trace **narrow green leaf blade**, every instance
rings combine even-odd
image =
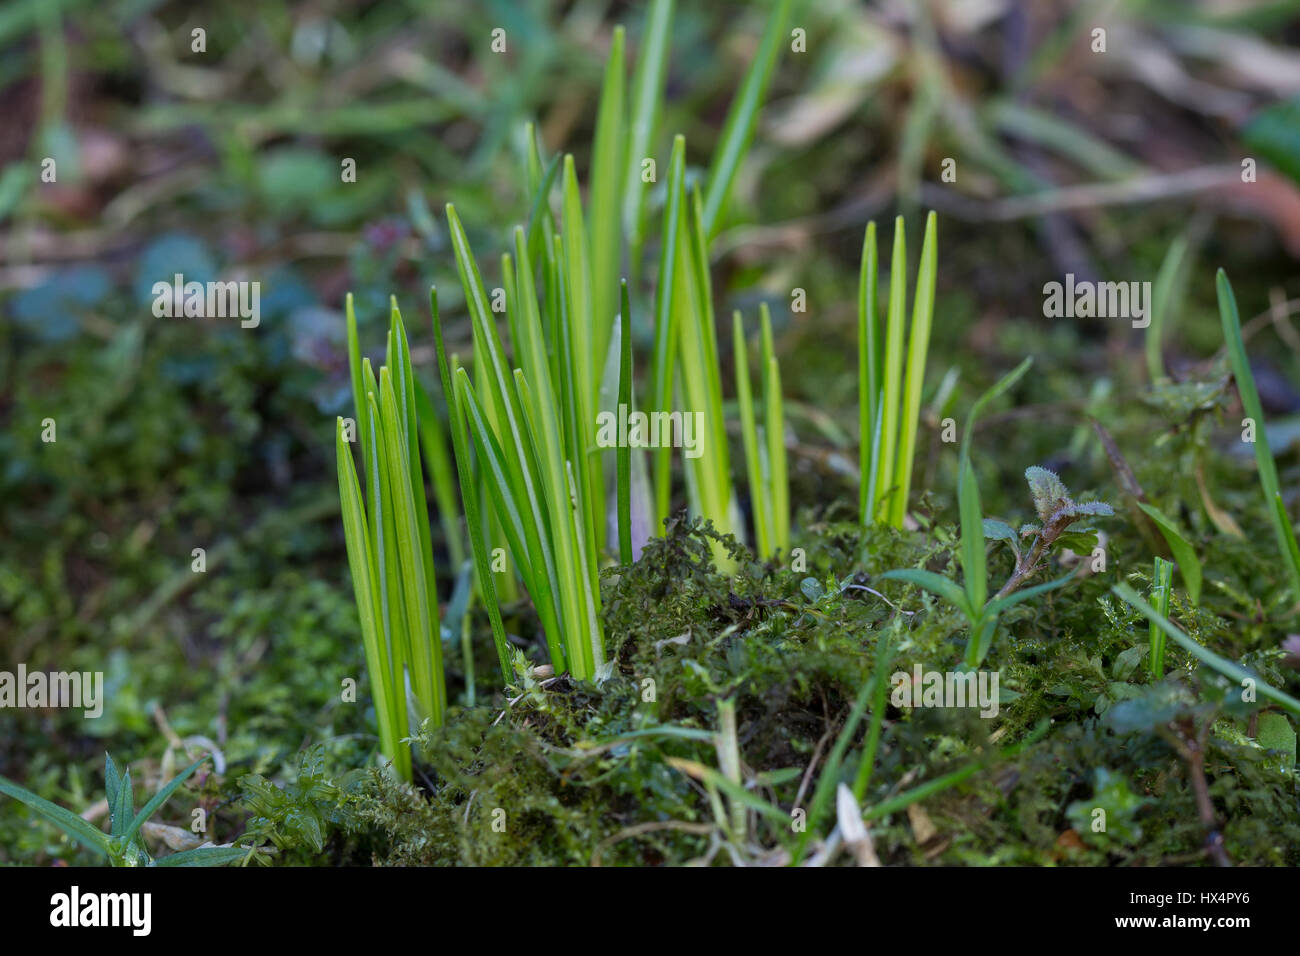
[[[1051,581],[1019,590],[989,603],[986,608],[986,615],[996,617],[1009,608],[1031,598],[1064,586],[1075,576],[1073,571]]]
[[[750,145],[761,105],[786,36],[786,28],[792,0],[776,0],[770,13],[758,51],[728,112],[710,170],[703,211],[703,224],[706,235],[711,238],[718,230],[734,179]]]
[[[69,836],[92,850],[96,850],[107,855],[109,844],[109,837],[78,815],[31,792],[0,775],[0,792],[22,802],[43,818],[57,827]]]
[[[1279,549],[1291,579],[1293,598],[1300,598],[1300,551],[1297,547],[1293,527],[1283,508],[1280,514],[1275,504],[1280,495],[1280,487],[1273,457],[1268,444],[1262,407],[1243,341],[1238,310],[1233,290],[1224,270],[1218,269],[1216,283],[1221,320],[1230,363],[1246,415],[1255,422],[1255,452],[1259,477],[1273,524]]]
[[[122,836],[128,840],[133,839],[143,825],[154,813],[158,811],[177,789],[209,758],[205,755],[181,772],[150,798],[132,820]]]
[[[632,563],[633,557],[631,518],[631,493],[630,489],[631,449],[628,443],[620,440],[616,458],[618,523],[620,560],[624,565]],[[625,408],[630,415],[632,409],[632,357],[630,299],[627,282],[624,278],[621,283],[620,338],[620,367],[617,417]]]
[[[879,447],[878,404],[882,386],[878,320],[878,254],[875,221],[870,221],[866,228],[860,269],[858,307],[858,352],[860,484],[859,501],[860,523],[865,525],[874,520],[874,490],[871,478],[875,473],[874,461]]]
[[[630,103],[631,117],[628,133],[627,169],[623,200],[623,224],[630,251],[629,260],[632,264],[635,275],[644,233],[643,213],[646,196],[651,184],[642,181],[642,161],[650,156],[651,145],[660,112],[667,69],[670,34],[673,16],[673,0],[653,0],[648,11],[638,53]]]
[[[971,464],[968,460],[962,462],[958,485],[961,532],[961,550],[965,590],[971,607],[978,609],[983,607],[987,599],[987,573],[983,518],[977,481]]]
[[[974,618],[966,594],[955,582],[938,574],[922,569],[909,568],[891,570],[879,575],[884,580],[899,580],[916,585],[947,600],[969,617]]]
[[[622,264],[622,220],[626,135],[625,126],[627,108],[625,91],[624,30],[622,26],[614,28],[610,53],[607,61],[596,123],[589,196],[591,285],[593,323],[593,336],[590,342],[592,373],[597,374],[608,351],[618,305],[618,282]]]
[[[910,494],[917,433],[919,422],[922,390],[933,317],[937,276],[937,230],[935,212],[930,212],[927,220],[914,297],[913,315],[909,335],[906,364],[906,375],[903,385],[901,431],[895,464],[894,485],[897,490],[891,500],[891,525],[902,527]]]
[[[475,482],[470,466],[470,451],[463,414],[455,390],[447,358],[435,287],[430,289],[432,320],[440,379],[449,408],[449,426],[452,436],[453,452],[458,478],[479,591],[488,614],[503,681],[507,685],[513,678],[509,647],[488,557]]]

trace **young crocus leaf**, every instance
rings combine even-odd
[[[628,134],[627,169],[623,202],[624,229],[629,245],[629,261],[635,266],[639,261],[644,229],[643,212],[646,195],[651,186],[644,181],[644,158],[648,156],[662,101],[673,15],[673,0],[653,0],[647,15],[637,59],[630,100],[630,118]]]
[[[1235,297],[1226,274],[1221,268],[1215,277],[1221,319],[1229,360],[1246,415],[1255,425],[1255,451],[1258,475],[1272,519],[1279,550],[1290,578],[1293,600],[1300,597],[1300,549],[1290,519],[1281,503],[1279,482],[1275,463],[1268,443],[1262,406],[1245,349]]]
[[[860,485],[859,504],[860,523],[865,525],[873,520],[875,499],[874,478],[880,443],[878,408],[881,392],[881,364],[877,310],[878,256],[875,221],[867,224],[861,258],[859,279],[858,320]]]
[[[785,29],[793,0],[775,0],[758,51],[728,112],[708,177],[708,187],[703,208],[703,229],[710,239],[717,233],[733,182],[751,141],[764,95],[782,47],[788,35]]]
[[[620,561],[625,565],[633,562],[633,550],[631,520],[631,449],[627,442],[620,442],[616,457],[617,511]],[[614,411],[617,418],[619,409],[626,408],[631,413],[632,367],[630,300],[627,282],[624,278],[620,286],[621,296],[619,339],[620,351],[618,397],[619,408]]]
[[[891,500],[891,525],[902,527],[910,494],[913,463],[920,411],[922,389],[934,309],[937,274],[937,222],[935,212],[930,212],[927,219],[917,277],[907,351],[906,375],[903,385],[899,442],[895,462],[894,486],[898,489]]]
[[[765,558],[773,553],[773,537],[771,504],[760,465],[758,432],[749,372],[749,363],[741,313],[737,310],[733,315],[733,350],[736,380],[737,403],[743,447],[746,463],[758,556]]]
[[[503,681],[508,684],[513,676],[510,653],[487,551],[475,482],[470,466],[470,444],[446,353],[436,289],[430,291],[432,321],[435,335],[435,346],[441,383],[448,404],[454,457],[463,505],[479,591],[488,614]]]

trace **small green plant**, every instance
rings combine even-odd
[[[325,769],[324,747],[317,744],[299,754],[296,778],[282,787],[258,773],[246,774],[239,779],[243,804],[251,814],[244,836],[245,840],[272,843],[281,853],[298,847],[320,854],[332,829],[346,825],[345,791],[327,776]]]
[[[583,427],[582,397],[573,363],[581,345],[566,306],[560,304],[558,355],[562,368],[558,381],[553,377],[524,228],[515,228],[516,262],[503,261],[514,356],[522,367],[510,371],[474,255],[454,207],[447,206],[447,219],[473,326],[476,359],[484,371],[477,389],[463,368],[452,374],[446,361],[441,320],[434,296],[433,313],[440,367],[453,416],[454,443],[464,498],[478,497],[468,478],[468,445],[472,440],[478,466],[486,472],[489,498],[509,544],[510,553],[539,614],[553,666],[589,680],[605,656],[600,618],[598,561],[589,503],[594,490],[584,479],[587,437]],[[473,544],[483,593],[496,601],[481,539]],[[557,239],[555,264],[563,261],[562,243]],[[552,276],[557,290],[564,291],[564,276]],[[502,671],[512,674],[506,656]]]
[[[1032,361],[1028,358],[976,401],[968,418],[959,457],[958,497],[961,534],[960,550],[963,584],[924,569],[898,569],[886,572],[882,578],[903,580],[924,588],[954,604],[967,619],[970,631],[965,658],[968,667],[977,667],[988,654],[1000,614],[1020,602],[1064,585],[1072,576],[1072,572],[1050,582],[1020,589],[1044,567],[1050,554],[1063,547],[1088,552],[1097,540],[1091,529],[1075,527],[1087,517],[1112,515],[1112,508],[1104,502],[1075,502],[1057,475],[1044,468],[1032,466],[1025,473],[1040,523],[1024,525],[1018,533],[1003,521],[983,518],[977,483],[970,457],[970,439],[976,418],[988,403],[1012,387],[1028,369]],[[986,539],[1006,542],[1014,552],[1015,570],[991,600],[988,596]]]
[[[1094,529],[1077,527],[1080,522],[1092,517],[1113,516],[1113,509],[1108,503],[1097,501],[1075,503],[1059,476],[1047,469],[1032,465],[1025,474],[1040,522],[1024,524],[1016,535],[1006,523],[991,519],[984,519],[984,537],[1007,542],[1015,556],[1015,570],[995,597],[1001,597],[1016,590],[1042,567],[1047,556],[1057,549],[1068,548],[1078,554],[1088,555],[1098,542]],[[1028,538],[1028,546],[1022,543]]]
[[[748,366],[748,358],[742,318],[738,310],[733,317],[733,334],[736,374],[737,399],[759,555],[766,558],[777,552],[788,552],[790,547],[789,508],[789,491],[780,372],[774,348],[769,311],[765,303],[761,307],[761,352],[763,423],[761,427],[757,424]]]
[[[1154,560],[1153,590],[1152,595],[1155,602],[1155,609],[1163,617],[1168,617],[1172,584],[1173,563],[1157,555]],[[1165,633],[1153,618],[1149,623],[1149,660],[1150,672],[1154,680],[1161,680],[1164,675],[1165,645]]]
[[[376,379],[369,358],[361,358],[355,315],[350,296],[347,303],[349,360],[356,418],[354,423],[366,476],[366,498],[363,503],[347,422],[339,417],[336,430],[336,451],[341,505],[346,543],[379,729],[381,750],[404,780],[411,779],[410,751],[402,741],[408,734],[406,686],[409,680],[417,718],[441,725],[446,705],[437,596],[430,530],[419,447],[421,429],[417,414],[416,385],[404,326],[396,304],[392,304],[385,363]]]
[[[1221,319],[1230,364],[1247,418],[1253,425],[1254,447],[1260,482],[1265,495],[1266,507],[1272,521],[1279,550],[1291,581],[1293,601],[1300,600],[1300,549],[1281,494],[1276,468],[1267,439],[1262,406],[1245,350],[1238,310],[1233,290],[1224,270],[1219,269],[1216,275],[1216,286]]]
[[[110,817],[110,833],[104,833],[82,817],[27,790],[0,775],[0,792],[21,802],[76,841],[107,859],[110,865],[131,867],[144,866],[174,867],[179,866],[217,866],[248,858],[253,850],[234,846],[203,846],[154,859],[150,855],[141,836],[142,827],[204,762],[207,756],[196,761],[157,791],[137,813],[134,809],[133,792],[129,769],[119,775],[111,756],[105,754],[106,794]]]
[[[599,420],[632,405],[630,296],[625,279],[620,287],[623,242],[637,251],[643,238],[642,213],[647,182],[631,173],[648,143],[659,109],[672,4],[658,1],[649,16],[650,30],[634,82],[632,122],[626,122],[624,31],[616,29],[598,107],[588,202],[585,207],[572,155],[545,163],[535,129],[529,128],[525,167],[532,200],[527,226],[516,227],[513,253],[500,259],[511,350],[506,351],[474,253],[453,206],[447,205],[448,227],[473,333],[473,377],[445,354],[435,293],[433,301],[440,370],[478,585],[489,611],[504,678],[513,679],[496,597],[518,575],[538,611],[551,662],[580,679],[591,679],[605,660],[598,578],[600,563],[615,548],[608,515],[617,517],[617,554],[628,563],[640,542],[632,540],[632,451],[619,447],[614,457],[615,492],[610,500]],[[662,523],[670,508],[672,441],[664,441],[663,421],[678,420],[677,438],[685,436],[685,416],[702,417],[701,454],[685,456],[686,489],[694,511],[737,535],[743,526],[732,488],[706,243],[719,226],[732,181],[747,149],[777,54],[791,0],[780,0],[772,10],[758,55],[732,105],[705,192],[686,189],[685,139],[673,139],[654,302],[655,344],[649,412],[655,417],[654,504],[644,506]],[[487,541],[503,540],[513,569],[497,586],[489,567]],[[713,548],[719,566],[730,565],[726,550]],[[549,201],[558,175],[558,215]],[[779,408],[779,382],[766,397]],[[672,411],[675,394],[688,411]],[[788,516],[788,501],[772,504]]]
[[[916,285],[904,373],[904,335],[906,323],[907,251],[903,216],[896,219],[883,347],[880,338],[877,295],[878,257],[875,222],[868,223],[864,239],[859,286],[859,410],[861,479],[860,494],[860,519],[863,524],[879,521],[897,528],[902,528],[910,492],[923,382],[934,308],[937,267],[936,217],[932,211],[927,218]]]

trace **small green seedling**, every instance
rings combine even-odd
[[[365,496],[343,418],[336,424],[336,460],[346,544],[380,734],[381,750],[402,779],[411,780],[410,749],[402,742],[408,731],[407,684],[418,718],[441,726],[446,705],[438,600],[420,448],[434,437],[427,427],[422,430],[418,412],[417,389],[404,325],[395,302],[391,305],[386,361],[376,375],[369,359],[362,357],[351,296],[346,307],[349,362]]]
[[[106,834],[82,817],[27,790],[0,775],[0,792],[20,801],[75,840],[108,860],[113,867],[157,866],[162,867],[191,866],[218,866],[247,858],[253,850],[234,846],[204,846],[171,854],[157,859],[151,858],[141,836],[141,829],[145,823],[205,761],[205,757],[193,763],[155,793],[137,814],[134,810],[132,785],[128,769],[119,776],[111,756],[106,754],[105,773],[111,832]]]

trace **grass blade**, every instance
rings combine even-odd
[[[819,776],[808,811],[806,826],[795,847],[792,861],[796,866],[800,862],[812,837],[818,833],[820,823],[830,806],[839,781],[843,759],[850,743],[853,739],[867,705],[874,695],[876,680],[873,674],[861,687],[843,727],[837,736]]]
[[[181,772],[150,798],[130,822],[122,835],[125,840],[133,840],[142,826],[201,765],[209,758],[205,755]]]
[[[557,154],[551,161],[543,174],[538,168],[537,182],[531,186],[534,193],[528,220],[527,243],[531,258],[535,261],[545,255],[544,251],[550,235],[554,232],[554,225],[548,202],[551,189],[560,166],[560,158]],[[536,140],[530,135],[530,139],[533,149],[530,153],[530,159],[536,155]],[[532,162],[530,162],[530,184],[533,178]]]
[[[566,466],[576,460],[576,504],[580,510],[578,520],[573,522],[574,532],[583,535],[586,553],[593,556],[599,553],[594,525],[598,523],[604,528],[603,468],[599,456],[592,456],[590,463],[596,466],[595,485],[590,470],[585,466],[589,444],[594,444],[594,436],[588,429],[588,423],[595,425],[591,407],[584,399],[582,384],[574,361],[580,349],[571,315],[566,305],[567,273],[562,267],[558,274],[560,286],[560,317],[561,341],[572,343],[560,355],[562,376],[561,407],[566,438]],[[585,560],[572,569],[575,575],[579,569],[590,579],[585,586],[597,589],[595,562],[588,566]],[[556,498],[567,503],[568,474],[557,481]],[[577,587],[577,577],[570,576],[563,584],[566,596],[571,599],[575,597],[573,589]],[[565,254],[556,236],[556,256],[563,263]],[[575,617],[570,623],[571,634],[581,625]],[[568,549],[563,556],[568,561],[574,552]],[[579,649],[585,648],[585,643],[579,642]],[[573,639],[566,635],[566,642]]]
[[[417,380],[415,394],[420,436],[420,447],[433,484],[435,500],[437,504],[439,521],[443,531],[445,543],[454,565],[459,568],[466,561],[465,542],[460,530],[460,509],[457,504],[457,489],[453,463],[449,453],[445,429],[428,393]]]
[[[871,718],[852,791],[855,799],[860,803],[864,798],[874,767],[875,756],[878,748],[885,712],[886,688],[888,684],[887,675],[893,660],[893,649],[892,635],[888,635],[878,644],[877,657],[871,680],[873,687],[871,698]]]
[[[0,775],[0,792],[22,802],[47,821],[53,824],[70,837],[87,847],[105,854],[109,853],[109,837],[101,831],[78,815],[31,792]]]
[[[987,573],[983,518],[977,481],[970,460],[964,460],[959,464],[962,470],[958,480],[959,510],[961,529],[961,555],[964,577],[964,587],[970,607],[977,612],[983,609],[987,599]]]
[[[1145,331],[1144,349],[1150,381],[1154,383],[1165,377],[1162,354],[1163,329],[1182,274],[1182,268],[1188,249],[1188,238],[1186,234],[1177,237],[1171,244],[1161,264],[1153,289],[1149,327]]]
[[[1280,488],[1275,465],[1267,440],[1262,407],[1245,350],[1236,301],[1229,280],[1221,268],[1215,277],[1222,325],[1230,363],[1246,414],[1255,423],[1255,453],[1260,482],[1265,494],[1267,508],[1273,524],[1279,549],[1291,579],[1293,599],[1300,599],[1300,551],[1292,525],[1284,507],[1279,508]]]
[[[698,436],[702,453],[695,457],[682,455],[698,499],[698,513],[711,521],[719,531],[743,534],[734,521],[728,444],[722,402],[722,394],[711,293],[700,213],[700,198],[697,190],[692,195],[685,240],[686,270],[676,278],[685,281],[687,288],[681,300],[678,348],[684,402],[683,417],[702,412],[705,425],[704,434]],[[729,558],[717,542],[711,542],[714,559],[720,569],[729,569]]]
[[[114,838],[122,839],[134,815],[133,798],[133,788],[128,770],[122,774],[116,792],[116,800],[110,804],[110,830]]]
[[[522,484],[520,459],[506,456],[489,423],[466,372],[462,369],[457,372],[457,399],[487,477],[486,486],[508,537],[509,550],[516,564],[525,575],[526,586],[534,601],[556,668],[560,669],[563,656],[560,652],[562,633],[556,613],[555,594],[565,582],[559,582],[551,558],[543,553],[543,547],[536,523],[523,517],[522,497],[515,490]]]
[[[1007,609],[1033,597],[1054,590],[1063,586],[1073,579],[1075,573],[1071,571],[1056,579],[1016,591],[990,602],[986,607],[986,616],[997,616]]]
[[[560,264],[559,276],[564,294],[561,298],[560,367],[573,404],[571,441],[567,444],[570,458],[577,463],[581,506],[585,509],[584,523],[589,545],[597,554],[604,549],[604,477],[602,455],[588,453],[594,446],[594,407],[605,353],[595,351],[600,328],[613,319],[613,315],[597,318],[593,312],[593,278],[581,200],[572,157],[565,155],[563,178],[564,228],[563,242],[556,241],[555,255]]]
[[[1034,362],[1031,356],[1025,358],[1019,365],[1000,379],[972,404],[963,432],[963,436],[959,455],[962,460],[970,461],[970,446],[975,422],[984,409],[993,401],[1011,389],[1028,370]]]
[[[237,847],[200,847],[171,854],[154,861],[152,865],[158,867],[198,867],[221,866],[241,860],[249,855],[249,849]]]
[[[413,515],[418,533],[418,541],[426,586],[427,600],[433,629],[436,634],[439,610],[430,525],[419,446],[420,426],[417,410],[416,381],[411,362],[408,339],[395,299],[391,303],[392,336],[395,348],[394,381],[403,427],[411,497],[414,507]],[[435,656],[439,681],[442,673],[441,663]]]

